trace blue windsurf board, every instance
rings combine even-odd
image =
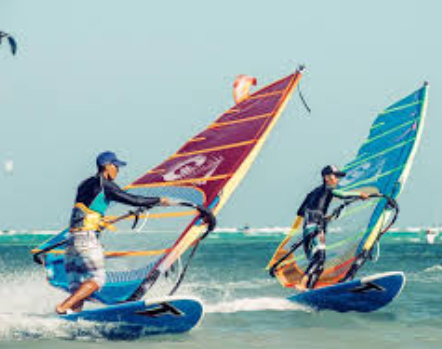
[[[102,323],[109,323],[126,328],[141,329],[145,330],[144,334],[180,333],[189,331],[193,328],[198,325],[204,315],[204,311],[203,306],[200,300],[193,298],[166,297],[161,298],[123,303],[100,308],[60,316],[63,320],[76,321],[81,320]]]
[[[388,272],[374,275],[351,281],[308,291],[294,295],[288,298],[291,301],[307,306],[316,310],[331,310],[339,312],[347,312],[351,311],[360,312],[370,312],[375,311],[387,305],[401,292],[406,280],[403,272]]]

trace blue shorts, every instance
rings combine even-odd
[[[96,231],[81,231],[79,232],[71,233],[66,247],[65,264],[69,288],[71,292],[75,292],[80,286],[80,285],[89,280],[95,281],[100,288],[104,285],[106,278],[104,263],[104,254],[103,249],[97,237]]]

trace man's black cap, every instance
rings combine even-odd
[[[333,165],[328,165],[323,168],[321,172],[322,177],[324,177],[327,175],[333,174],[338,177],[345,177],[346,175],[346,173],[342,171],[339,170],[337,166]]]

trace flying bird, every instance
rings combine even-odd
[[[15,55],[17,51],[17,44],[14,38],[9,34],[5,32],[1,31],[0,32],[0,44],[2,43],[2,39],[5,38],[7,39],[10,45],[11,51],[13,55]]]

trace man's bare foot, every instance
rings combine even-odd
[[[81,311],[83,306],[84,300],[88,298],[92,293],[99,289],[98,284],[92,280],[88,280],[81,285],[75,292],[75,293],[68,297],[64,302],[60,304],[56,307],[56,311],[59,315],[72,313],[73,312],[77,312]]]
[[[55,310],[58,315],[66,315],[74,313],[74,311],[70,309],[64,310],[62,307],[58,306],[57,306]]]
[[[63,309],[60,305],[57,305],[55,311],[58,315],[63,315],[67,314],[67,311]]]

